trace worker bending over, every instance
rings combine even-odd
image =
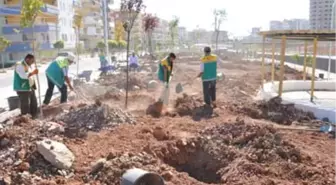
[[[164,102],[165,105],[168,105],[169,99],[169,85],[172,74],[173,66],[175,58],[176,60],[176,56],[174,53],[170,53],[168,56],[161,60],[160,64],[159,62],[159,67],[158,76],[159,80],[164,84],[164,90],[161,96],[159,101]]]
[[[37,99],[35,93],[36,87],[35,82],[33,78],[33,76],[38,74],[38,70],[36,69],[35,69],[31,72],[29,72],[31,68],[31,66],[35,61],[35,57],[31,54],[26,55],[26,56],[23,61],[19,62],[15,65],[13,87],[15,92],[16,91],[19,97],[20,105],[21,115],[30,114],[34,120],[37,117],[38,109]]]
[[[46,73],[48,84],[48,89],[47,89],[44,101],[44,105],[48,105],[49,104],[53,94],[54,86],[56,85],[60,91],[61,95],[60,103],[64,103],[67,102],[67,88],[66,83],[71,91],[73,90],[72,84],[71,86],[70,80],[68,76],[69,66],[70,65],[74,62],[75,57],[72,53],[68,53],[68,57],[57,57],[49,66],[46,71]]]
[[[205,47],[204,50],[204,56],[201,60],[200,71],[199,75],[196,77],[201,77],[203,82],[203,91],[204,101],[207,106],[212,106],[214,109],[216,106],[216,88],[217,68],[217,56],[212,54],[211,53],[211,48],[209,47]]]

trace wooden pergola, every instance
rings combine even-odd
[[[280,78],[278,92],[279,96],[283,95],[282,94],[283,88],[284,66],[285,59],[286,41],[289,40],[305,41],[304,52],[304,61],[303,76],[303,80],[306,80],[307,50],[309,41],[313,41],[313,54],[312,67],[311,92],[311,101],[313,101],[314,96],[315,80],[316,58],[318,41],[327,41],[331,42],[336,40],[336,30],[326,30],[328,31],[322,30],[319,31],[315,30],[278,30],[274,31],[263,31],[259,33],[263,38],[262,55],[262,86],[263,87],[264,78],[265,74],[265,42],[266,38],[272,38],[272,83],[274,80],[274,65],[275,56],[274,58],[275,48],[275,40],[281,40],[281,57]]]

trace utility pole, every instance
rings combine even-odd
[[[110,58],[109,55],[108,38],[108,28],[107,11],[108,6],[107,4],[107,0],[101,0],[102,2],[103,14],[104,30],[104,43],[106,47],[105,48],[106,59],[109,61],[110,61],[109,58]]]

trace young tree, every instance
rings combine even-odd
[[[128,99],[129,79],[129,62],[128,58],[129,54],[130,41],[131,35],[131,31],[133,27],[135,21],[138,16],[138,15],[144,8],[143,0],[121,0],[121,4],[120,11],[121,13],[126,15],[126,19],[124,20],[123,21],[123,27],[127,34],[127,40],[126,59],[127,63],[126,78],[126,90],[125,107],[127,108]]]
[[[11,43],[11,41],[7,40],[5,37],[1,36],[0,39],[0,52],[3,52]],[[2,61],[2,66],[3,70],[5,66],[5,62],[3,59]]]
[[[147,35],[148,41],[148,45],[149,53],[151,54],[153,53],[152,40],[152,34],[155,28],[158,27],[159,23],[159,19],[157,17],[150,14],[146,14],[143,18],[143,23],[144,29]]]
[[[174,49],[175,45],[175,40],[177,33],[177,28],[179,24],[179,18],[175,16],[174,15],[173,21],[172,19],[169,23],[169,31],[171,38],[172,49]]]
[[[227,17],[227,14],[225,9],[223,9],[219,10],[215,9],[213,13],[215,21],[214,24],[215,28],[214,32],[215,30],[216,38],[216,52],[218,49],[218,43],[220,31],[221,26],[224,20],[225,21]]]
[[[64,41],[62,40],[58,40],[60,41],[56,41],[53,45],[53,47],[57,49],[58,51],[58,53],[61,51],[59,50],[64,48]]]
[[[34,25],[36,18],[41,11],[41,9],[44,5],[43,1],[41,0],[23,0],[21,10],[21,16],[20,23],[21,27],[30,27],[33,29],[32,34],[33,38],[32,39],[33,43],[32,46],[33,54],[35,54],[35,40]],[[42,105],[41,96],[41,93],[39,77],[40,76],[36,75],[37,82],[39,89],[38,87],[39,104]],[[43,118],[43,115],[42,106],[40,106],[40,113]],[[37,64],[35,61],[35,67],[37,70]]]
[[[73,28],[75,29],[76,35],[76,45],[77,61],[77,68],[76,73],[78,77],[79,67],[79,54],[81,49],[80,42],[80,30],[83,26],[83,15],[81,13],[77,12],[76,12],[73,17]]]

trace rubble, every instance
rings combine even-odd
[[[37,144],[37,151],[49,162],[56,167],[60,169],[70,169],[75,159],[75,157],[71,151],[63,144],[49,139],[44,139],[46,140],[39,141],[35,144]]]
[[[135,124],[134,117],[130,114],[120,109],[116,108],[111,108],[107,105],[103,104],[99,101],[94,104],[88,105],[70,111],[70,112],[58,115],[53,119],[56,121],[65,123],[64,128],[65,126],[65,135],[69,137],[85,137],[88,130],[95,131],[99,131],[104,128],[111,128],[123,123],[130,124]]]
[[[152,80],[150,81],[149,81],[147,86],[148,90],[155,90],[158,86],[159,85],[157,81],[153,80]]]

